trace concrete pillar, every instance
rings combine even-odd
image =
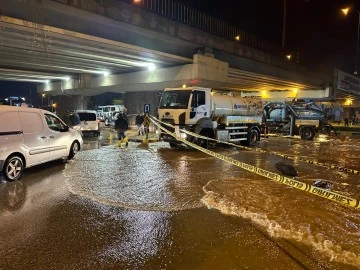
[[[52,98],[54,103],[56,103],[56,113],[61,117],[65,114],[66,110],[73,111],[71,110],[84,109],[88,109],[88,105],[90,100],[90,97],[86,96],[55,96]]]
[[[127,92],[124,99],[125,103],[125,107],[127,108],[127,113],[130,125],[135,125],[135,119],[136,115],[140,112],[144,112],[144,104],[150,104],[150,115],[155,116],[156,118],[157,114],[158,105],[160,97],[157,93],[157,91],[147,91],[145,92]]]
[[[125,103],[125,107],[127,108],[127,113],[130,114],[138,114],[138,112],[144,112],[144,104],[150,104],[150,114],[155,116],[157,112],[157,109],[160,97],[161,96],[157,95],[157,91],[147,91],[145,92],[127,92],[124,99]]]

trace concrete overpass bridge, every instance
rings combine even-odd
[[[107,92],[125,92],[141,100],[146,100],[157,91],[170,87],[176,87],[184,85],[196,85],[224,90],[241,91],[243,95],[262,95],[267,98],[315,97],[320,98],[334,95],[331,88],[332,78],[303,68],[275,54],[276,49],[261,39],[207,15],[170,0],[142,0],[140,5],[114,0],[48,0],[36,1],[2,0],[0,8],[0,80],[6,80],[36,82],[38,92],[54,96],[89,96]]]

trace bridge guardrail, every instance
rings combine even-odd
[[[142,0],[137,3],[127,0],[119,0],[124,2],[131,3],[140,7],[146,10],[168,18],[191,26],[221,37],[231,40],[235,40],[235,37],[239,36],[239,40],[240,44],[253,48],[275,54],[280,54],[280,49],[273,44],[257,36],[244,31],[239,28],[191,7],[173,0]]]

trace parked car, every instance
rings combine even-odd
[[[78,110],[75,112],[79,115],[81,123],[78,126],[74,126],[74,129],[80,130],[83,134],[90,134],[94,136],[99,137],[100,135],[100,131],[99,122],[97,118],[97,112],[94,110]]]
[[[71,129],[59,118],[53,113],[40,109],[12,106],[0,105],[0,170],[6,179],[11,181],[19,179],[23,173],[24,169],[36,165],[53,160],[62,159],[72,159],[78,151],[82,148],[83,142],[81,135],[78,131]]]

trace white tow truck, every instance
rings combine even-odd
[[[163,91],[158,108],[158,118],[162,123],[163,127],[179,136],[204,147],[208,146],[209,140],[190,135],[180,131],[183,129],[195,133],[204,137],[215,139],[222,142],[242,143],[251,146],[255,145],[260,139],[260,135],[262,126],[262,101],[255,98],[245,98],[238,96],[234,96],[229,92],[218,92],[208,88],[192,87],[186,88],[168,88]],[[165,141],[170,143],[171,148],[177,146],[182,143],[172,136],[162,130],[159,137]],[[167,124],[173,125],[170,128]]]

